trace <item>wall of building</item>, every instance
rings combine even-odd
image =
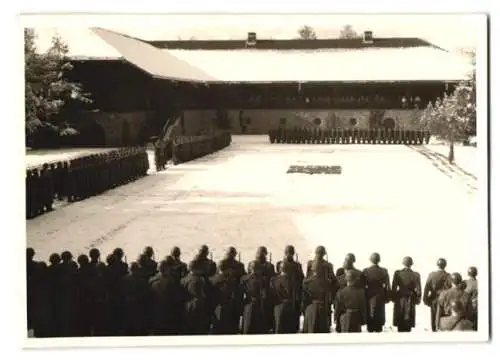
[[[140,111],[119,113],[111,112],[93,112],[89,111],[80,113],[79,119],[76,125],[83,133],[88,124],[97,124],[104,130],[105,146],[114,147],[130,145],[134,145],[140,143],[144,134],[145,129],[149,121],[151,121],[155,115],[153,111]]]
[[[201,135],[210,132],[214,130],[216,126],[216,121],[217,115],[215,110],[188,110],[183,112],[183,119],[184,135]]]
[[[392,110],[359,110],[355,109],[349,110],[315,110],[307,109],[301,110],[279,109],[258,110],[256,109],[247,110],[233,109],[227,111],[228,122],[233,133],[237,134],[242,132],[241,123],[245,124],[247,134],[258,134],[267,133],[270,129],[278,127],[281,123],[281,119],[286,119],[286,127],[303,126],[315,126],[315,119],[320,119],[322,124],[318,125],[323,128],[336,127],[351,127],[351,119],[356,119],[357,126],[360,128],[366,128],[375,127],[386,119],[392,117],[397,127],[415,128],[418,127],[418,120],[422,110],[413,109],[409,110],[404,109]]]

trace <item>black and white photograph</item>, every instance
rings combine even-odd
[[[150,344],[160,345],[306,344],[403,342],[485,342],[490,333],[488,186],[488,111],[485,96],[487,77],[487,16],[483,14],[241,14],[73,15],[20,14],[19,41],[24,37],[25,221],[26,225],[24,291],[24,348]]]

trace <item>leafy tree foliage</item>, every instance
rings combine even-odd
[[[341,31],[339,37],[342,39],[353,39],[358,38],[360,37],[355,30],[354,30],[352,25],[347,24],[346,26],[345,24]]]
[[[312,27],[307,25],[305,25],[299,29],[298,32],[300,38],[303,39],[312,40],[317,39],[316,33]]]
[[[476,83],[475,66],[468,79],[459,83],[450,94],[446,93],[434,103],[429,103],[426,109],[424,110],[420,120],[422,125],[428,128],[434,134],[448,141],[449,145],[449,154],[448,159],[451,164],[455,161],[454,147],[455,142],[466,140],[468,137],[476,134]],[[475,65],[475,56],[472,52],[471,57],[472,64]]]
[[[39,52],[36,46],[36,34],[34,29],[26,28],[24,32],[25,76],[25,127],[28,138],[43,129],[57,132],[61,129],[65,129],[69,127],[62,118],[58,116],[65,104],[69,101],[91,102],[90,94],[84,92],[80,84],[68,81],[65,75],[73,68],[67,59],[67,55],[69,50],[67,44],[58,36],[53,36],[50,48],[43,53]]]

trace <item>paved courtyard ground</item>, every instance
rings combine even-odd
[[[432,148],[397,145],[343,145],[269,144],[266,136],[234,136],[232,145],[222,151],[188,163],[171,167],[160,173],[152,171],[146,178],[83,201],[59,207],[56,211],[27,221],[27,245],[36,248],[38,259],[46,260],[50,253],[68,249],[76,255],[97,246],[104,255],[116,247],[122,247],[131,262],[147,244],[153,246],[159,258],[165,256],[173,245],[181,246],[185,261],[191,260],[200,244],[208,244],[215,259],[219,259],[227,247],[233,245],[241,252],[241,260],[246,263],[252,259],[258,246],[265,245],[272,253],[273,262],[281,258],[284,246],[294,244],[301,262],[306,263],[317,245],[325,245],[335,268],[341,266],[345,253],[354,252],[357,258],[356,267],[367,267],[370,253],[376,251],[381,254],[383,265],[392,273],[401,266],[402,257],[411,255],[415,263],[414,269],[421,273],[423,286],[428,272],[433,271],[437,257],[447,257],[450,271],[457,271],[465,275],[468,266],[486,263],[485,252],[486,240],[479,239],[477,175],[461,166],[460,154],[456,154],[458,166],[449,166]],[[337,165],[342,167],[342,175],[318,175],[286,174],[290,165]],[[417,311],[417,330],[423,331],[429,328],[428,308],[421,305]],[[392,307],[388,306],[388,325],[392,325]],[[475,164],[474,160],[468,159],[462,163]]]

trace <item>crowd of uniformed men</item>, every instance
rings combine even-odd
[[[330,129],[314,128],[297,128],[279,128],[269,131],[269,139],[271,143],[276,143],[299,144],[305,143],[312,144],[408,144],[421,145],[425,142],[428,145],[431,133],[427,130],[412,130],[401,128],[388,129],[384,128],[372,128],[368,129],[348,128],[334,128]]]
[[[149,165],[148,156],[144,147],[128,147],[53,163],[45,163],[40,167],[26,169],[26,219],[32,218],[52,210],[55,199],[62,201],[66,200],[70,202],[78,201],[101,193],[109,189],[128,183],[146,175]]]
[[[175,246],[169,254],[157,264],[152,247],[146,247],[134,263],[127,264],[123,249],[117,248],[102,263],[99,249],[93,248],[86,254],[78,255],[76,263],[69,251],[51,254],[48,264],[34,260],[35,250],[27,248],[27,299],[28,329],[32,329],[37,337],[105,336],[186,335],[217,334],[330,333],[334,323],[335,332],[360,332],[364,324],[369,332],[381,332],[386,322],[385,306],[390,302],[394,303],[393,324],[401,332],[410,332],[415,326],[416,306],[422,301],[430,308],[432,331],[454,331],[477,330],[477,268],[468,268],[469,279],[464,280],[459,273],[447,273],[445,259],[437,260],[438,269],[430,274],[422,290],[420,274],[412,269],[413,261],[411,257],[403,258],[403,268],[394,272],[391,283],[387,269],[378,265],[382,258],[376,252],[369,257],[372,265],[361,271],[355,268],[355,255],[347,254],[343,266],[335,271],[327,257],[325,248],[321,245],[316,249],[314,259],[307,262],[305,274],[292,245],[286,247],[283,259],[273,265],[264,246],[258,249],[254,260],[245,268],[234,247],[230,247],[218,265],[213,261],[208,247],[204,245],[189,265],[181,261],[181,250]],[[299,322],[304,316],[302,328]]]
[[[157,171],[164,170],[168,161],[171,159],[174,165],[181,163],[190,161],[222,149],[230,145],[231,141],[231,133],[228,131],[217,131],[216,133],[208,135],[192,136],[177,136],[170,141],[164,142],[160,140],[155,143],[155,163]]]

